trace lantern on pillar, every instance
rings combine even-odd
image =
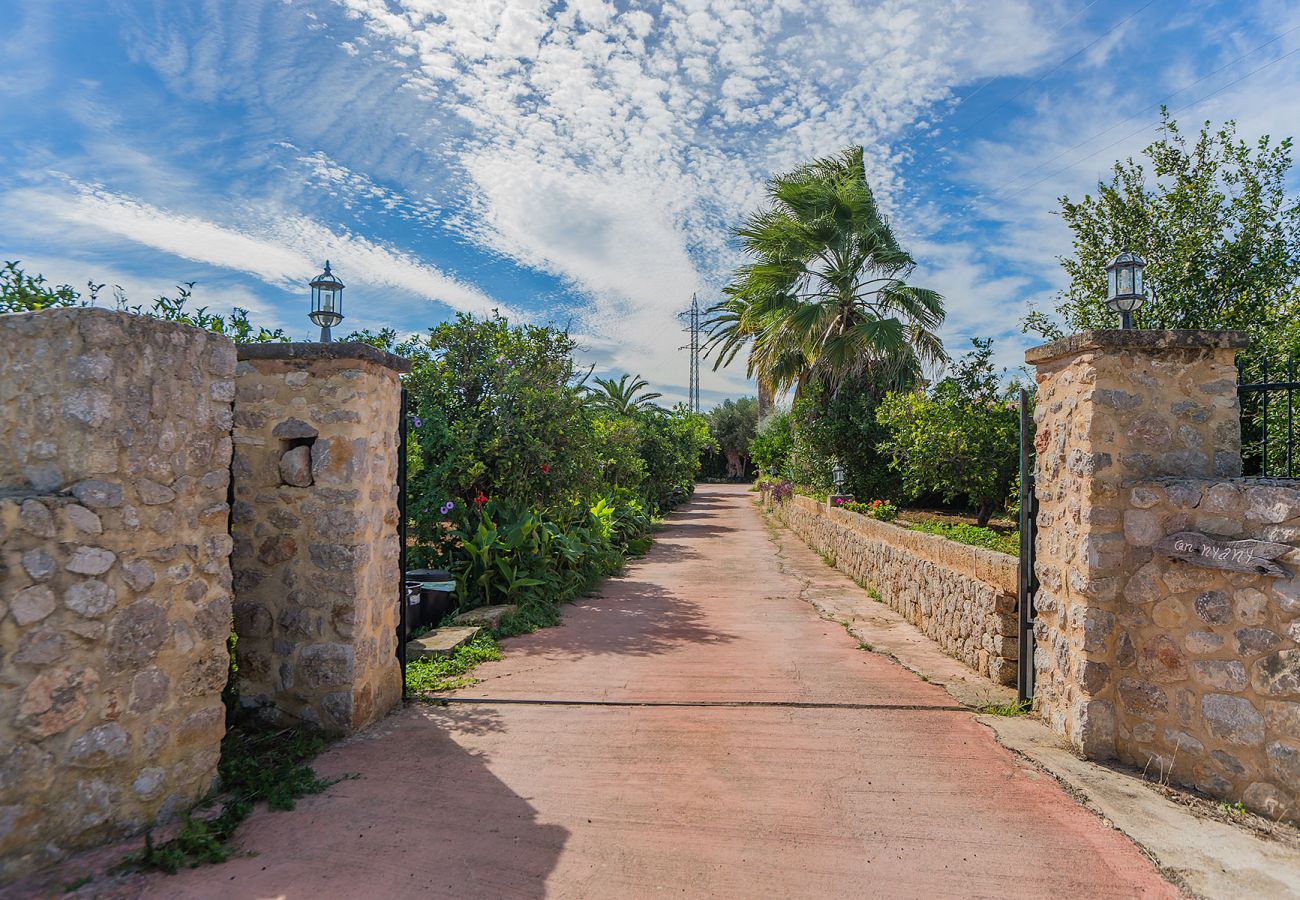
[[[321,327],[321,342],[327,343],[331,341],[331,328],[339,324],[344,317],[342,311],[342,293],[344,285],[331,271],[330,264],[327,259],[323,273],[310,282],[311,292],[311,310],[309,317],[313,323]]]
[[[1107,277],[1107,307],[1120,315],[1122,329],[1132,329],[1132,313],[1147,299],[1143,273],[1146,263],[1140,256],[1125,249],[1116,256],[1106,267]]]

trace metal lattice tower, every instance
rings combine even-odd
[[[690,354],[689,406],[693,412],[700,413],[700,388],[699,361],[701,346],[700,338],[701,324],[701,312],[696,295],[693,293],[690,307],[684,312],[676,314],[678,318],[686,323],[685,329],[690,335],[689,344],[677,349],[687,349]]]
[[[691,307],[689,312],[690,322],[689,328],[691,336],[690,345],[690,404],[693,412],[700,413],[700,379],[699,372],[700,336],[700,311],[697,298],[693,293]]]

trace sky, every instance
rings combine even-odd
[[[194,281],[196,302],[215,311],[248,308],[255,320],[309,340],[307,283],[328,259],[345,285],[343,327],[420,332],[461,312],[567,327],[580,339],[581,359],[599,374],[640,373],[671,402],[687,397],[688,361],[680,314],[695,296],[710,305],[742,257],[730,231],[762,204],[768,176],[855,144],[865,147],[869,180],[917,267],[911,279],[946,296],[945,342],[954,357],[975,337],[993,337],[998,361],[1014,368],[1035,340],[1018,326],[1030,305],[1049,310],[1064,279],[1056,257],[1070,252],[1070,233],[1056,214],[1059,196],[1087,194],[1119,158],[1137,154],[1155,137],[1159,106],[1166,103],[1186,129],[1235,117],[1242,137],[1292,135],[1300,122],[1300,5],[1280,0],[669,0],[661,3],[594,0],[0,0],[0,255],[55,283],[119,285],[136,304]],[[741,360],[718,372],[702,364],[702,403],[753,392]]]

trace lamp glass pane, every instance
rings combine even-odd
[[[1119,286],[1118,295],[1124,295],[1133,293],[1133,267],[1126,265],[1119,269]]]
[[[1117,292],[1117,269],[1112,268],[1108,272],[1108,297],[1113,298]]]
[[[327,312],[335,312],[335,291],[332,289],[322,289],[320,292],[320,310]]]

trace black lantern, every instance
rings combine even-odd
[[[328,259],[323,273],[310,282],[312,293],[312,304],[309,316],[312,322],[321,328],[321,342],[331,342],[330,328],[340,323],[344,317],[342,311],[342,293],[344,285],[331,271]]]
[[[1106,267],[1108,282],[1107,307],[1121,315],[1121,329],[1132,329],[1132,313],[1146,300],[1146,289],[1144,284],[1143,271],[1146,264],[1141,257],[1125,249],[1116,256]]]
[[[840,462],[836,460],[833,465],[832,472],[832,478],[835,494],[840,494],[845,478],[845,471]]]

